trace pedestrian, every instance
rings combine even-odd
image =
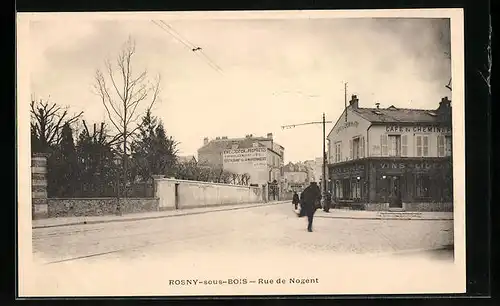
[[[299,196],[295,190],[293,195],[292,202],[293,206],[294,205],[296,211],[298,209],[298,205],[300,200],[299,197]]]
[[[324,205],[323,210],[327,213],[328,213],[331,206],[331,198],[332,200],[331,193],[328,191],[326,191],[324,199]]]
[[[299,217],[303,216],[307,216],[308,220],[308,224],[307,228],[308,232],[313,232],[312,227],[313,219],[315,212],[317,208],[317,204],[321,199],[321,192],[316,182],[311,182],[309,186],[305,188],[301,194],[301,199],[300,203],[301,205],[301,209]]]

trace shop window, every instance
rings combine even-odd
[[[342,198],[343,198],[342,185],[342,184],[340,180],[336,180],[338,181],[335,181],[335,187],[334,191],[335,197],[339,199]]]
[[[354,180],[352,181],[351,182],[351,199],[360,199],[361,197],[361,184],[359,180]]]
[[[431,184],[429,176],[423,175],[418,175],[416,178],[415,182],[416,192],[416,197],[419,198],[429,198],[430,196],[430,186]]]
[[[429,137],[426,135],[417,135],[416,138],[416,153],[417,157],[425,157],[429,156]]]

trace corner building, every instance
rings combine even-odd
[[[436,108],[431,110],[417,109],[404,109],[393,106],[386,108],[361,108],[357,97],[353,95],[351,101],[327,136],[328,144],[328,159],[329,187],[336,205],[355,209],[409,211],[452,211],[453,205],[451,101],[444,97]]]

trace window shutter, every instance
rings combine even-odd
[[[437,150],[438,148],[438,156],[441,157],[445,155],[445,140],[443,135],[438,135],[438,140],[437,138],[438,145]]]
[[[364,155],[365,151],[365,148],[364,137],[360,137],[360,158],[364,158],[365,154]]]
[[[349,140],[350,154],[350,159],[353,159],[353,140],[351,139]]]
[[[388,148],[387,144],[388,140],[388,139],[387,135],[381,135],[381,156],[387,156],[388,154],[387,150]]]
[[[428,153],[429,148],[428,143],[428,136],[423,136],[423,156],[428,156],[429,154],[428,155],[429,151]]]
[[[417,157],[421,157],[422,155],[422,136],[416,136],[416,147],[417,151],[416,153]]]
[[[342,160],[342,141],[339,145],[339,162],[343,161]]]
[[[402,135],[401,138],[401,155],[405,157],[408,155],[408,146],[407,135]]]

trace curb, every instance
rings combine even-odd
[[[446,250],[454,252],[454,245],[443,245],[443,246],[432,248],[425,248],[413,249],[396,251],[392,252],[388,252],[373,254],[373,256],[379,256],[398,255],[402,255],[414,253],[430,252],[435,251],[442,251]]]
[[[260,207],[281,204],[289,202],[287,201],[279,201],[275,202],[270,202],[264,203],[248,206],[227,208],[217,209],[198,212],[187,212],[176,214],[171,215],[151,216],[138,217],[132,218],[118,219],[102,220],[86,221],[82,221],[49,225],[32,226],[32,229],[37,229],[48,228],[69,226],[78,225],[86,225],[106,223],[123,222],[128,222],[144,220],[157,219],[183,216],[190,215],[194,215],[225,211],[237,210]]]
[[[397,218],[391,217],[387,218],[379,217],[357,217],[337,216],[314,216],[318,218],[343,219],[349,219],[370,220],[390,220],[409,221],[407,220],[416,221],[452,221],[455,219],[451,218]]]

